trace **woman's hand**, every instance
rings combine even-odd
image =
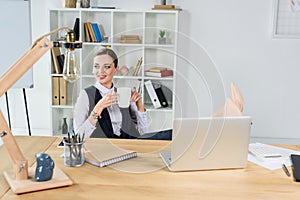
[[[145,109],[142,102],[141,94],[139,93],[134,89],[133,89],[131,93],[131,97],[130,102],[135,102],[139,111],[141,112],[145,112]]]
[[[104,109],[117,103],[117,93],[113,92],[114,93],[109,93],[107,94],[100,100],[98,102],[95,106],[93,110],[93,111],[99,115],[102,113],[103,109]]]
[[[95,106],[91,113],[89,117],[89,122],[90,120],[91,124],[95,126],[99,118],[101,118],[101,114],[103,110],[104,109],[112,105],[116,104],[117,100],[117,93],[109,93],[106,95],[100,100],[98,102]]]

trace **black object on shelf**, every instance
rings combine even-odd
[[[161,87],[157,87],[159,88],[155,88],[155,91],[162,107],[168,107],[168,103],[164,94]]]

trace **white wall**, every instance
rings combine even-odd
[[[181,28],[181,31],[189,30],[190,37],[202,44],[207,51],[219,70],[223,78],[228,94],[229,92],[229,82],[234,81],[244,94],[245,104],[245,114],[252,116],[254,124],[252,131],[252,137],[269,138],[290,138],[289,142],[299,142],[300,134],[300,129],[299,125],[300,117],[297,112],[300,110],[300,96],[298,92],[300,87],[298,53],[300,49],[300,41],[293,39],[272,39],[273,0],[262,1],[258,0],[246,1],[229,0],[225,1],[197,1],[187,0],[182,4],[183,9],[188,10],[188,19],[183,23],[187,23],[186,28]]]
[[[189,52],[193,60],[197,61],[197,52],[191,52],[201,46],[206,51],[220,74],[221,79],[216,81],[224,83],[226,93],[230,94],[229,82],[234,81],[243,93],[245,101],[245,114],[253,117],[253,124],[251,136],[267,142],[295,143],[300,141],[300,127],[298,126],[300,105],[300,97],[298,93],[300,84],[299,73],[300,75],[298,56],[300,49],[300,41],[293,39],[272,39],[273,0],[258,0],[246,1],[230,0],[224,1],[188,0],[182,1],[174,0],[168,2],[175,4],[183,9],[180,15],[180,33],[189,39],[189,43],[198,47],[192,48],[185,45],[179,46],[180,52]],[[50,57],[47,53],[34,67],[34,74],[35,88],[28,91],[28,97],[29,111],[33,135],[45,134],[50,136],[50,111],[49,107],[51,99],[50,92],[50,78],[48,78]],[[61,6],[61,0],[32,0],[33,39],[49,31],[49,25],[48,9]],[[26,133],[26,120],[23,105],[22,91],[9,90],[11,114],[13,119],[13,130],[15,134]],[[110,1],[100,1],[104,6],[111,5],[126,9],[150,9],[154,4],[158,4],[159,0],[147,1],[132,0],[124,1],[120,0]],[[197,85],[199,77],[192,77],[187,65],[187,75],[193,90],[191,93],[200,101],[205,98]],[[197,101],[189,103],[189,98],[184,100],[187,106],[186,112],[193,111]],[[0,104],[2,111],[6,113],[4,98],[2,96]],[[223,101],[222,96],[222,101],[215,99],[217,106]]]

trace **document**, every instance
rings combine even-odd
[[[281,157],[277,157],[271,158],[261,159],[255,156],[250,153],[248,153],[248,161],[249,161],[261,166],[270,170],[274,170],[282,168],[282,165],[285,164],[285,166],[291,166],[291,162],[290,157],[291,154],[300,154],[300,151],[297,151],[275,146],[259,143],[250,143],[249,146],[250,149],[252,144],[260,147],[266,148],[266,150],[269,150],[279,152],[277,153],[281,154]]]

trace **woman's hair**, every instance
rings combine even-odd
[[[106,47],[102,49],[96,53],[95,57],[101,55],[109,55],[113,60],[115,68],[118,66],[118,58],[116,54],[112,49],[108,48],[107,49]]]

